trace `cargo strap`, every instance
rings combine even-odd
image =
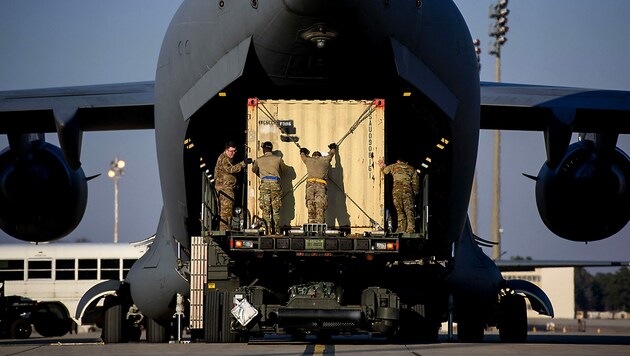
[[[269,110],[265,106],[263,102],[257,99],[258,103],[257,108],[275,124],[282,133],[283,129],[279,122]],[[298,147],[296,148],[301,148],[300,144],[296,141],[291,141]],[[286,134],[290,137],[292,135]]]
[[[342,189],[333,180],[329,178],[329,181],[332,182],[335,187],[346,196],[346,198],[352,202],[370,221],[372,225],[380,229],[382,229],[381,225],[374,219],[370,216]],[[290,191],[287,191],[282,195],[282,199],[290,193],[294,192],[303,182],[308,180],[306,174],[294,185]]]
[[[339,147],[347,137],[348,136],[353,133],[356,129],[366,118],[370,117],[372,113],[376,110],[377,106],[376,101],[377,103],[377,100],[373,100],[372,102],[364,111],[346,133],[337,143],[336,143]]]
[[[309,178],[308,177],[307,182],[314,182],[321,183],[325,185],[327,185],[327,184],[326,180],[315,178]]]
[[[377,227],[378,229],[382,229],[381,225],[374,219],[365,212],[351,197],[334,182],[334,180],[330,179],[331,182],[359,209],[365,216],[369,219],[373,226]]]

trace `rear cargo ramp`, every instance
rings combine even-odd
[[[326,223],[332,227],[352,228],[353,234],[371,230],[377,225],[383,226],[384,214],[384,191],[383,178],[377,167],[378,159],[385,156],[384,129],[384,99],[342,101],[324,100],[268,100],[248,99],[248,120],[247,143],[251,150],[248,155],[253,158],[262,156],[261,144],[266,141],[272,142],[275,155],[282,155],[284,162],[291,168],[281,176],[283,195],[280,223],[283,226],[297,227],[309,221],[305,202],[306,168],[301,159],[299,149],[304,146],[312,152],[319,151],[325,156],[328,151],[328,145],[333,142],[340,144],[337,153],[331,162],[328,180],[328,208],[326,214]],[[250,171],[248,175],[247,205],[252,216],[263,216],[258,203],[259,193],[259,179]]]

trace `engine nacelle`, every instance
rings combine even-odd
[[[30,143],[30,148],[27,153],[17,156],[12,150],[5,150],[0,156],[0,228],[8,234],[21,240],[33,242],[42,242],[54,240],[65,236],[75,229],[83,217],[87,202],[87,182],[83,170],[79,168],[75,170],[71,169],[66,162],[60,149],[54,145],[38,140]]]
[[[619,147],[605,156],[598,153],[593,141],[583,140],[570,145],[566,154],[557,168],[551,170],[545,162],[539,173],[536,186],[536,198],[538,210],[545,225],[555,234],[566,239],[576,241],[593,241],[607,238],[621,230],[627,223],[630,218],[630,193],[626,182],[630,176],[630,159]]]

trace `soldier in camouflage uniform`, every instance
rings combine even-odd
[[[394,205],[396,210],[398,223],[396,232],[415,233],[415,228],[414,201],[415,196],[419,191],[419,178],[416,170],[405,161],[399,159],[396,163],[386,166],[382,159],[377,162],[383,174],[391,174],[393,177],[393,186],[392,193]]]
[[[282,173],[287,171],[288,169],[281,156],[273,155],[273,146],[271,142],[267,141],[262,144],[263,155],[257,158],[252,167],[252,171],[260,177],[261,181],[259,192],[260,196],[260,207],[263,213],[263,219],[267,220],[268,229],[268,233],[280,234],[280,225],[279,223],[280,217],[279,213],[282,203],[282,189],[280,183],[280,177]]]
[[[245,160],[233,165],[233,159],[237,151],[234,142],[230,141],[225,144],[225,150],[218,158],[215,167],[214,175],[215,179],[215,188],[219,196],[219,205],[220,225],[219,230],[226,231],[230,229],[231,223],[233,206],[235,195],[235,191],[237,180],[236,174],[242,171],[246,164]]]
[[[308,223],[325,223],[325,213],[328,205],[327,188],[327,182],[326,180],[331,161],[336,151],[336,144],[332,142],[329,146],[329,151],[327,157],[322,157],[320,152],[316,151],[309,157],[309,150],[305,148],[300,148],[300,155],[302,160],[306,166],[307,170],[306,194],[305,198],[308,211]]]

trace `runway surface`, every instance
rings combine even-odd
[[[586,332],[578,332],[575,321],[564,323],[556,322],[556,331],[541,331],[544,324],[536,325],[536,333],[531,326],[527,344],[504,344],[499,342],[498,333],[491,331],[486,333],[484,343],[478,344],[465,344],[455,341],[449,341],[446,334],[440,334],[440,341],[435,344],[413,344],[391,343],[384,340],[367,337],[334,337],[324,343],[309,337],[304,342],[295,342],[285,337],[269,337],[253,340],[248,344],[217,344],[189,343],[184,338],[184,343],[150,344],[144,342],[121,344],[103,344],[98,332],[68,335],[56,338],[46,338],[36,335],[26,340],[0,340],[0,355],[134,355],[310,355],[397,355],[420,356],[443,355],[486,355],[490,354],[505,355],[630,355],[630,320],[611,323],[603,321],[597,322],[588,320]]]

